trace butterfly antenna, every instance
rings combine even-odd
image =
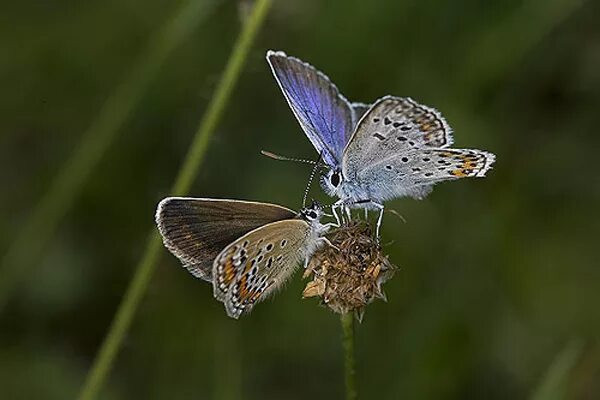
[[[320,163],[322,155],[322,153],[320,153],[318,158],[316,162],[314,162],[314,166],[309,177],[309,179],[306,187],[305,190],[302,203],[302,207],[305,208],[306,206],[306,200],[314,177],[316,173],[317,169],[321,164]]]
[[[279,155],[265,150],[261,150],[261,154],[262,154],[270,158],[281,161],[289,161],[305,163],[318,166],[321,167],[330,168],[324,164],[320,164],[321,156],[320,154],[318,161],[303,159],[288,157]]]

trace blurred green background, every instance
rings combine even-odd
[[[315,158],[314,151],[289,110],[264,60],[266,49],[280,49],[304,59],[327,73],[350,100],[371,102],[386,94],[411,97],[441,110],[454,129],[456,146],[486,149],[497,154],[497,163],[486,179],[440,184],[425,201],[399,200],[390,203],[407,221],[387,215],[382,234],[391,260],[401,268],[386,286],[389,303],[372,303],[356,332],[358,387],[362,399],[526,399],[555,382],[557,399],[600,399],[600,270],[596,252],[600,237],[600,187],[597,168],[600,146],[600,2],[567,0],[351,1],[275,1],[250,55],[194,184],[193,195],[258,200],[299,208],[309,167],[270,160],[258,154],[262,148],[288,155]],[[4,399],[66,399],[75,397],[143,251],[158,200],[166,196],[252,2],[197,0],[202,14],[191,34],[170,54],[135,106],[44,250],[0,314],[0,397]],[[339,318],[313,301],[300,299],[304,283],[298,273],[285,290],[237,322],[229,320],[207,284],[194,280],[166,250],[100,398],[111,399],[336,399],[344,396]],[[0,4],[0,247],[2,255],[105,102],[132,70],[158,30],[185,1],[23,1]],[[556,379],[550,371],[562,368],[559,354],[580,347],[572,367]],[[328,201],[315,184],[313,196]]]

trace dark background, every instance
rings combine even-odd
[[[598,163],[600,148],[600,2],[591,0],[416,1],[276,1],[252,49],[242,75],[196,178],[191,195],[268,201],[298,209],[309,170],[306,166],[269,160],[258,153],[264,148],[291,156],[316,157],[285,102],[263,58],[267,49],[282,49],[325,70],[350,100],[370,102],[386,94],[410,97],[441,110],[455,131],[456,146],[486,149],[497,154],[497,163],[487,178],[440,184],[425,201],[399,199],[388,204],[404,216],[406,223],[387,215],[382,232],[391,260],[401,268],[386,286],[389,301],[372,303],[356,333],[358,385],[363,399],[531,399],[559,354],[574,343],[581,350],[566,379],[566,399],[600,398],[600,271],[596,254],[600,236]],[[66,399],[75,397],[144,248],[157,202],[166,196],[238,34],[248,2],[207,1],[206,16],[192,33],[170,56],[150,85],[37,261],[0,316],[0,398]],[[227,319],[221,304],[212,298],[212,287],[189,276],[166,250],[100,398],[109,399],[328,399],[343,397],[339,318],[313,301],[300,299],[303,286],[299,272],[283,291],[237,322]],[[25,1],[0,4],[0,253],[5,250],[106,100],[123,80],[160,26],[177,10],[182,1]],[[329,202],[315,185],[312,195]]]

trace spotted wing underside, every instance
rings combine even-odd
[[[214,263],[213,270],[214,279],[213,284],[215,298],[223,302],[228,315],[233,318],[238,318],[241,314],[250,312],[255,304],[265,299],[283,285],[291,276],[304,257],[310,229],[309,224],[298,218],[276,222],[260,227],[248,233],[226,247],[217,257]]]
[[[390,155],[370,164],[358,173],[357,180],[366,184],[368,192],[377,194],[377,199],[382,201],[403,196],[422,198],[430,192],[433,185],[440,182],[468,177],[483,177],[493,164],[496,157],[491,153],[474,149],[460,149],[446,148],[442,149],[416,148],[400,154]]]
[[[368,110],[360,121],[344,153],[344,161],[343,166],[346,176],[353,176],[357,172],[384,157],[409,151],[415,148],[427,147],[436,148],[443,148],[452,144],[452,132],[446,121],[437,110],[420,104],[409,98],[387,96],[380,99]]]

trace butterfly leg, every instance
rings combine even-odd
[[[322,227],[325,232],[329,231],[332,228],[339,228],[340,225],[337,223],[330,222],[330,223],[323,224],[323,226]]]
[[[352,219],[351,213],[350,211],[350,207],[349,207],[346,205],[344,205],[344,210],[347,216],[348,220],[349,223]]]
[[[333,244],[325,237],[320,237],[319,240],[331,247],[339,251],[341,251],[338,247]]]
[[[384,205],[376,202],[372,200],[367,199],[365,200],[360,200],[355,202],[354,204],[369,204],[379,209],[379,214],[376,227],[376,238],[379,243],[380,235],[380,228],[382,221],[384,210]],[[367,209],[365,205],[365,213]]]
[[[332,213],[336,220],[336,223],[338,227],[341,226],[341,222],[342,222],[339,215],[338,214],[337,210],[340,206],[342,204],[338,201],[331,206]]]
[[[368,209],[367,205],[370,204],[372,204],[372,201],[368,199],[364,200],[353,201],[351,204],[355,206],[360,205],[364,205],[363,209],[364,211],[364,216],[365,220],[368,220]],[[360,212],[360,209],[357,211]]]
[[[373,202],[374,201],[370,202],[376,207],[379,209],[379,214],[376,227],[376,237],[378,243],[380,239],[380,229],[384,212],[384,205],[379,203]]]

